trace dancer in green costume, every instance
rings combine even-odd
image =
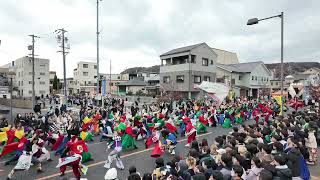
[[[228,117],[226,117],[222,126],[224,128],[231,128],[232,127],[230,118]]]

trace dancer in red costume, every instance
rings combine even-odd
[[[196,136],[197,132],[195,127],[193,125],[190,120],[187,123],[186,128],[187,144],[184,146],[189,147],[190,147],[191,142],[195,140],[196,140]]]

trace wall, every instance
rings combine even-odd
[[[265,67],[261,64],[259,65],[251,72],[250,77],[250,86],[257,87],[270,86],[270,81],[272,78],[270,73],[269,75],[269,73]],[[262,81],[261,78],[263,77],[268,78],[268,81]],[[256,79],[252,80],[252,76],[257,76],[257,81],[255,80]]]
[[[217,63],[224,64],[237,64],[239,63],[238,58],[236,53],[231,52],[223,50],[212,48],[213,51],[218,55],[217,59]]]
[[[13,68],[16,74],[15,78],[14,79],[14,84],[20,91],[20,96],[25,97],[32,97],[32,62],[30,57],[25,57],[15,60]],[[49,59],[45,59],[35,58],[35,79],[34,77],[35,83],[35,95],[38,96],[44,95],[44,96],[50,93],[49,88],[50,84],[49,77],[50,77],[49,72]],[[42,84],[39,83],[41,82]]]
[[[16,99],[12,99],[12,106],[16,108],[19,108],[28,109],[32,108],[32,101],[30,100]],[[10,99],[6,99],[0,98],[0,104],[6,106],[10,107]]]
[[[189,91],[189,82],[190,84],[190,90],[193,91],[199,91],[193,88],[195,83],[194,82],[194,76],[201,76],[201,83],[204,79],[204,76],[209,76],[210,78],[210,82],[215,82],[216,80],[216,73],[212,72],[193,71],[191,71],[191,76],[190,74],[191,79],[189,79],[189,71],[177,71],[169,73],[161,74],[160,75],[160,83],[163,87],[167,87],[166,88],[165,90],[172,91]],[[183,75],[184,77],[184,82],[182,83],[178,83],[176,80],[178,75]],[[163,83],[163,77],[165,76],[169,76],[170,78],[170,83]]]
[[[207,45],[203,44],[204,45],[199,46],[196,48],[191,50],[191,54],[194,55],[196,55],[196,60],[195,58],[196,63],[195,64],[191,64],[191,70],[207,72],[214,72],[216,68],[215,67],[216,62],[217,60],[217,56]],[[208,63],[209,65],[207,66],[203,66],[202,63],[202,58],[206,58],[210,61]],[[212,64],[211,65],[211,61],[212,59],[214,63]]]
[[[147,91],[145,91],[145,87],[143,86],[127,86],[126,89],[127,94],[130,90],[134,95],[137,91],[141,90],[145,93]],[[144,90],[142,90],[143,88]]]

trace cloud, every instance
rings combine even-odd
[[[100,17],[99,21],[101,34],[100,45],[101,72],[109,72],[109,61],[112,60],[112,72],[118,73],[127,68],[135,66],[149,66],[161,63],[158,55],[174,48],[201,42],[207,42],[210,46],[237,52],[241,62],[261,60],[267,62],[278,62],[280,58],[280,18],[261,22],[254,26],[247,26],[246,21],[250,18],[255,17],[262,18],[278,14],[282,11],[285,11],[284,36],[285,45],[284,54],[285,61],[319,61],[320,23],[320,12],[315,8],[320,6],[320,2],[316,0],[305,1],[279,0],[262,1],[246,0],[238,1],[200,0],[196,1],[190,0],[145,0],[133,1],[129,0],[109,1],[100,1]],[[67,56],[67,77],[72,76],[72,71],[76,66],[76,61],[96,61],[96,0],[11,0],[0,2],[0,37],[2,41],[0,48],[0,63],[5,64],[29,53],[26,48],[31,42],[29,34],[35,34],[42,37],[36,41],[36,53],[42,57],[51,59],[50,69],[57,71],[59,76],[62,77],[62,55],[57,52],[58,46],[53,33],[55,29],[64,28],[68,31],[67,35],[70,40],[71,51]]]

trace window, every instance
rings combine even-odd
[[[204,81],[210,82],[210,76],[204,76]]]
[[[204,66],[208,66],[208,59],[206,58],[202,58],[202,65]]]
[[[210,63],[212,66],[214,61],[212,59],[211,61],[210,59]]]
[[[184,75],[177,75],[176,78],[176,82],[179,83],[183,83],[184,81]]]
[[[235,85],[235,79],[232,79],[231,81],[231,85]]]
[[[83,72],[83,76],[88,76],[88,72]]]
[[[44,72],[40,72],[40,75],[44,76],[46,74]]]
[[[117,79],[120,80],[120,76],[118,76]]]
[[[29,94],[33,94],[32,93],[31,89],[30,91],[28,91]]]
[[[271,82],[271,86],[273,86],[273,82]]]
[[[29,75],[32,75],[32,72],[29,72]]]
[[[194,83],[201,83],[201,76],[194,76]]]
[[[45,95],[45,91],[41,90],[38,92],[43,95],[44,93]]]
[[[18,81],[18,86],[20,86],[20,81]]]
[[[94,65],[94,69],[97,69],[97,65]]]
[[[278,82],[276,82],[276,86],[278,86]]]
[[[40,81],[40,85],[44,85],[46,83],[44,81]]]
[[[257,81],[257,76],[255,76],[255,80]]]
[[[40,64],[40,67],[45,67],[45,64]]]
[[[114,84],[113,83],[109,83],[109,86],[113,86]]]
[[[242,80],[242,76],[239,76],[239,80]]]
[[[195,64],[196,63],[195,60],[195,55],[191,55],[191,63]]]
[[[23,86],[23,81],[21,81],[21,86]]]
[[[32,84],[32,81],[29,81],[29,84]]]
[[[254,76],[252,76],[252,80],[254,80]]]
[[[88,64],[83,64],[83,68],[88,68]]]
[[[169,83],[170,81],[170,76],[167,76],[163,77],[163,83]]]
[[[269,82],[269,79],[267,77],[267,82]]]

